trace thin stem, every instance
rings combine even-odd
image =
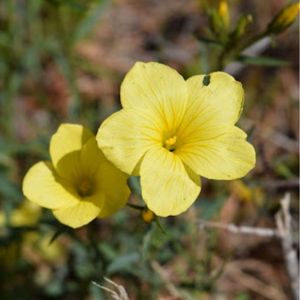
[[[161,224],[157,216],[155,219],[155,222],[156,224],[163,234],[168,235],[168,234]]]
[[[249,47],[265,37],[269,35],[270,35],[268,31],[264,31],[264,32],[258,34],[247,40],[243,41],[239,44],[238,45],[238,40],[233,40],[229,42],[228,43],[224,48],[220,54],[217,61],[217,70],[223,70],[228,63],[235,60],[240,54],[242,52]]]
[[[146,206],[142,206],[129,203],[126,204],[126,205],[134,209],[138,210],[142,210],[146,209]]]
[[[207,228],[213,228],[222,229],[235,234],[247,234],[260,236],[265,237],[270,237],[270,238],[274,237],[281,238],[279,231],[275,229],[267,228],[261,228],[245,226],[238,226],[234,224],[229,224],[216,222],[212,221],[200,220],[200,229]]]

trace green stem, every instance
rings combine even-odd
[[[158,217],[157,218],[156,216],[155,221],[156,224],[163,234],[168,235],[168,234],[161,224]]]
[[[242,52],[249,47],[265,37],[269,36],[270,35],[268,31],[264,31],[264,32],[258,34],[247,40],[243,41],[239,44],[238,41],[234,40],[235,41],[230,41],[224,48],[220,54],[217,61],[217,70],[223,70],[227,64],[235,60],[240,54]]]
[[[137,210],[141,210],[141,211],[145,209],[146,207],[147,206],[142,206],[129,203],[126,204],[126,205],[132,208]]]

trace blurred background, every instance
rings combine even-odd
[[[87,299],[92,300],[113,299],[111,295],[92,282],[111,287],[104,279],[104,275],[124,287],[130,299],[158,299],[162,300],[189,299],[227,299],[232,300],[265,299],[276,300],[293,299],[292,287],[280,238],[234,233],[218,229],[210,222],[276,229],[275,215],[280,209],[280,201],[286,192],[290,192],[291,243],[298,256],[299,176],[299,132],[298,73],[299,35],[296,17],[289,12],[279,18],[277,13],[291,2],[282,0],[266,1],[141,0],[1,0],[0,5],[0,294],[1,300]],[[120,84],[126,73],[136,61],[158,61],[176,68],[184,77],[224,69],[243,83],[246,95],[244,111],[239,124],[248,134],[257,151],[257,164],[254,170],[243,179],[229,182],[205,181],[198,201],[185,213],[175,218],[160,219],[162,230],[155,223],[147,224],[138,212],[127,206],[108,220],[96,220],[79,230],[72,230],[58,223],[49,211],[33,205],[24,199],[21,191],[22,179],[29,167],[39,160],[48,159],[49,139],[61,122],[81,123],[91,128],[95,133],[100,123],[113,112],[120,108],[119,95]],[[136,195],[132,195],[130,202],[141,203]]]

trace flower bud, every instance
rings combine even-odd
[[[300,8],[300,4],[299,3],[296,3],[289,5],[282,9],[273,19],[268,26],[268,32],[277,34],[282,32],[290,26],[295,20],[299,13]]]
[[[224,26],[227,28],[229,27],[230,22],[230,18],[228,4],[226,0],[220,0],[219,3],[218,10],[218,14],[220,17]]]
[[[235,29],[232,34],[233,39],[237,40],[245,34],[248,27],[253,21],[253,19],[252,15],[248,14],[249,15],[244,15],[240,17],[237,23],[237,25]]]
[[[150,223],[155,219],[155,215],[152,211],[147,208],[145,208],[142,212],[142,219],[145,221],[143,222]]]

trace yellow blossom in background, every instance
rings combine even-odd
[[[27,260],[35,263],[41,258],[46,261],[55,264],[60,264],[66,257],[66,247],[58,240],[51,242],[51,240],[53,237],[53,232],[44,233],[36,232],[29,232],[24,235],[22,249],[23,255]]]
[[[54,233],[42,234],[36,231],[25,231],[22,237],[21,251],[23,256],[28,260],[33,262],[37,260],[37,257],[41,257],[46,260],[55,263],[59,263],[64,257],[65,250],[64,247],[56,242],[49,243]],[[12,227],[32,227],[37,225],[41,216],[42,211],[40,206],[29,201],[24,201],[20,206],[12,210],[8,217],[6,216],[3,211],[0,211],[0,228],[7,224]],[[4,253],[0,253],[0,259],[3,255],[9,264],[13,261],[16,262],[20,249],[20,245],[15,242],[6,247]]]
[[[7,219],[3,211],[0,211],[0,226],[4,226],[5,223],[7,223],[11,226],[15,227],[30,226],[35,226],[37,223],[41,215],[41,207],[35,204],[28,201],[24,201],[18,208],[14,209],[10,215],[9,214],[9,219]]]
[[[236,180],[231,183],[230,188],[231,192],[235,194],[241,202],[247,203],[251,203],[255,205],[260,206],[263,204],[263,195],[262,190],[258,187],[250,187],[240,180]]]
[[[98,147],[94,135],[87,129],[80,125],[70,124],[62,124],[57,131],[52,137],[50,144],[50,151],[51,161],[41,161],[34,165],[27,173],[23,182],[23,191],[25,196],[31,201],[43,207],[52,209],[54,216],[62,223],[74,228],[82,226],[88,223],[98,217],[105,217],[111,215],[125,204],[129,195],[129,190],[126,184],[127,176],[108,162]]]
[[[173,69],[165,65],[153,62],[147,63],[138,62],[127,74],[121,86],[121,101],[123,109],[107,118],[100,127],[97,136],[98,145],[109,160],[113,162],[117,167],[128,174],[141,176],[142,195],[149,209],[159,216],[178,215],[190,207],[200,193],[201,185],[199,175],[212,179],[229,180],[245,176],[255,166],[255,150],[246,140],[247,135],[235,125],[239,118],[243,105],[244,93],[241,84],[228,74],[221,72],[212,73],[208,76],[202,75],[193,76],[186,81]]]

